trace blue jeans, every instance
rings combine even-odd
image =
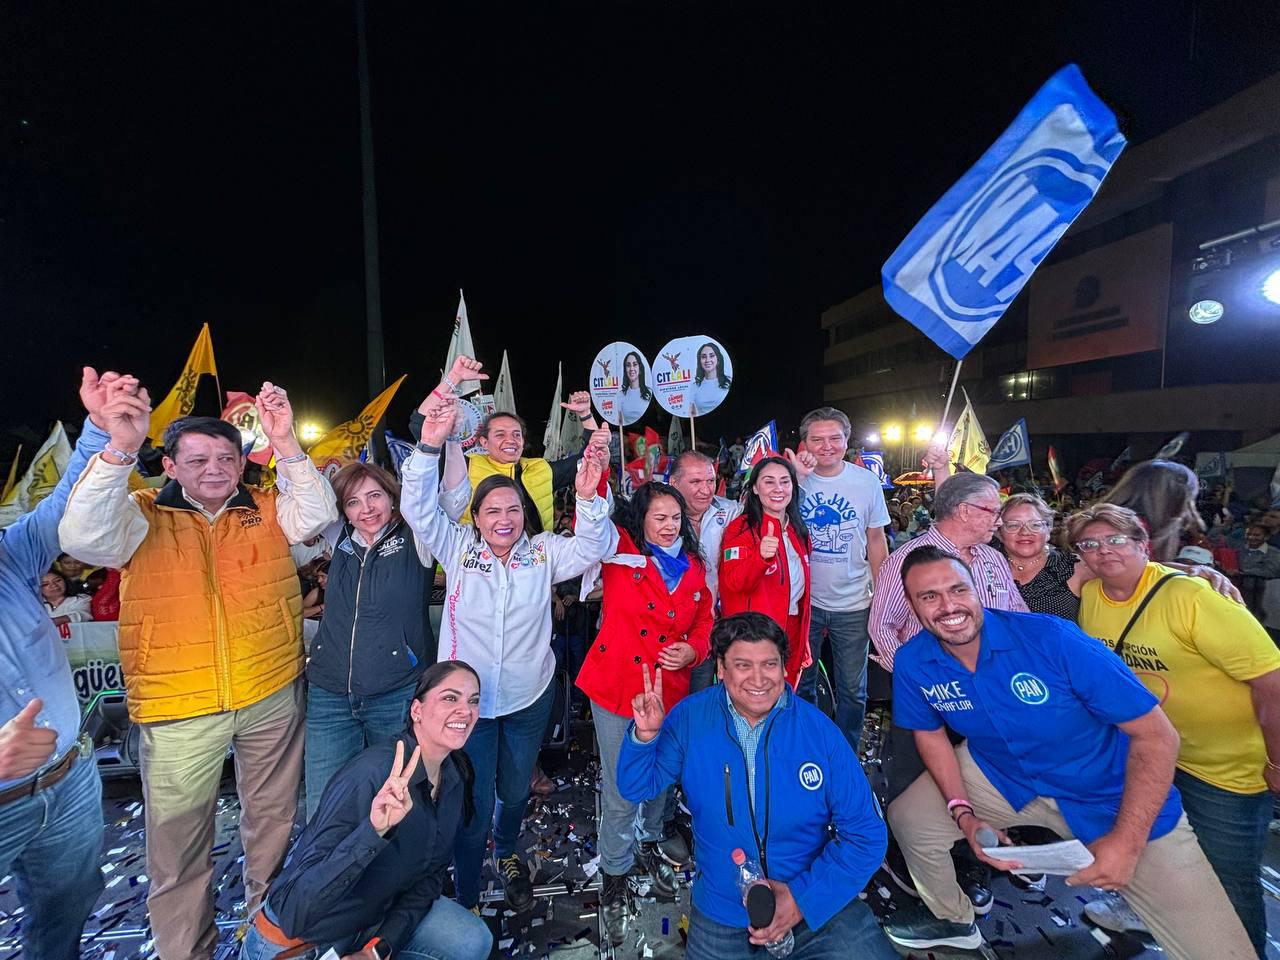
[[[1259,873],[1274,802],[1270,791],[1254,794],[1237,794],[1214,786],[1180,769],[1175,772],[1174,783],[1182,795],[1184,810],[1205,855],[1217,876],[1259,956],[1264,956],[1266,936],[1266,919]]]
[[[479,917],[450,900],[442,897],[435,900],[427,914],[415,929],[405,946],[394,952],[394,956],[419,960],[488,960],[492,947],[492,936],[486,924]],[[241,946],[240,960],[272,960],[284,949],[268,942],[251,922]],[[340,956],[359,950],[377,931],[363,931],[345,943],[332,945]],[[328,947],[320,947],[307,953],[307,957],[318,957]]]
[[[33,960],[72,960],[80,956],[80,939],[85,921],[104,886],[99,866],[104,832],[101,783],[93,757],[80,757],[62,781],[41,792],[0,806],[0,874],[13,874],[18,897],[27,912],[22,925],[22,955]]]
[[[307,697],[305,753],[306,815],[308,822],[318,808],[324,790],[330,780],[348,761],[367,747],[392,738],[405,729],[409,705],[416,683],[372,696],[337,694],[309,683]]]
[[[842,612],[828,611],[813,605],[811,609],[810,650],[814,663],[802,673],[798,691],[802,698],[812,703],[816,700],[817,663],[822,650],[823,633],[829,638],[832,656],[835,705],[835,722],[844,733],[856,755],[858,751],[865,713],[869,643],[868,624],[869,610]]]
[[[869,908],[857,897],[815,932],[803,921],[794,928],[795,946],[791,957],[795,960],[845,960],[850,957],[859,960],[899,960],[899,955],[880,928]],[[764,948],[750,944],[747,929],[723,925],[707,917],[694,905],[692,912],[685,960],[762,960],[768,956]]]
[[[634,864],[634,843],[659,841],[663,838],[664,823],[674,815],[674,791],[670,786],[656,797],[638,804],[625,800],[618,792],[616,770],[622,742],[632,718],[612,713],[593,701],[592,714],[599,751],[602,787],[601,796],[601,815],[598,828],[601,871],[608,875],[625,876]]]
[[[455,844],[455,879],[458,902],[468,909],[479,902],[481,872],[491,823],[494,835],[494,860],[514,853],[528,801],[531,776],[542,742],[555,695],[556,684],[552,681],[532,704],[514,713],[496,718],[479,720],[464,748],[475,769],[474,793],[475,815],[470,824],[460,827]]]

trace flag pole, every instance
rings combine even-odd
[[[941,420],[939,424],[939,430],[942,430],[946,422],[957,385],[960,372],[963,360],[958,360],[955,369],[946,400]]]
[[[222,391],[220,383],[220,376],[215,372],[214,375],[216,388],[218,396],[218,414],[220,416],[223,409],[225,409],[225,396]]]

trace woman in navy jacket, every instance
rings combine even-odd
[[[754,945],[777,941],[793,930],[796,960],[822,960],[851,957],[891,960],[897,956],[858,894],[881,863],[887,843],[886,827],[856,758],[843,734],[819,709],[797,697],[784,679],[788,637],[774,620],[756,611],[724,617],[712,630],[710,645],[722,683],[683,699],[666,717],[662,699],[662,674],[650,685],[647,666],[643,667],[645,690],[633,700],[634,723],[623,742],[617,773],[620,794],[636,802],[655,795],[674,782],[681,782],[691,812],[699,869],[695,885],[686,960],[749,960]],[[737,847],[761,864],[778,903],[773,923],[765,929],[749,928],[731,857]]]

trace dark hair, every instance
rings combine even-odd
[[[1128,469],[1102,501],[1131,509],[1147,523],[1150,534],[1152,560],[1164,561],[1173,559],[1178,552],[1184,534],[1204,532],[1204,524],[1195,507],[1198,480],[1195,473],[1183,464],[1165,460],[1152,460],[1136,464]]]
[[[526,422],[517,414],[512,412],[496,411],[484,418],[481,422],[476,433],[477,438],[483,438],[487,439],[490,428],[494,420],[503,418],[515,420],[520,427],[522,434],[527,435],[528,431]]]
[[[715,663],[722,666],[728,649],[736,642],[771,642],[777,647],[782,663],[786,664],[790,652],[787,634],[779,624],[769,616],[757,611],[745,611],[721,618],[714,624],[710,636],[711,653]]]
[[[651,504],[655,498],[665,496],[674,499],[681,512],[679,535],[683,538],[684,552],[705,566],[705,559],[702,555],[699,538],[693,529],[684,498],[676,488],[659,481],[651,481],[640,486],[628,501],[620,499],[616,502],[613,517],[615,523],[627,532],[641,553],[647,556],[653,554],[644,536],[644,522]]]
[[[722,389],[729,389],[731,382],[731,377],[727,376],[725,370],[725,363],[723,354],[715,343],[708,341],[698,349],[695,359],[695,368],[697,372],[695,376],[695,387],[706,378],[702,368],[700,355],[708,346],[715,353],[717,361],[715,374],[718,386]]]
[[[385,490],[391,499],[393,516],[398,513],[401,490],[401,485],[392,473],[375,464],[356,462],[342,467],[332,478],[331,485],[334,492],[340,517],[345,517],[344,502],[365,479],[371,479]]]
[[[477,672],[468,662],[460,660],[448,660],[435,663],[425,669],[418,679],[410,704],[406,711],[406,732],[413,734],[412,702],[420,702],[428,692],[438,686],[454,672],[463,671],[469,672],[476,680],[478,687],[481,681]],[[463,785],[463,823],[470,823],[475,814],[474,787],[475,774],[473,765],[465,750],[460,749],[449,752]]]
[[[624,359],[621,381],[621,392],[626,393],[629,389],[629,384],[626,372],[626,361],[635,356],[638,367],[638,389],[642,398],[646,400],[651,399],[651,392],[646,384],[645,365],[636,351],[629,351]]]
[[[543,531],[540,514],[530,495],[521,482],[503,475],[491,475],[480,482],[475,491],[470,506],[473,527],[479,510],[485,499],[497,489],[508,488],[516,491],[523,507],[525,532],[531,537]],[[476,537],[480,537],[478,526],[476,526]],[[521,473],[517,464],[517,476]]]
[[[744,487],[743,494],[744,513],[747,527],[760,539],[764,512],[762,503],[754,488],[760,473],[764,467],[774,464],[783,466],[790,477],[793,489],[792,498],[786,509],[787,520],[796,530],[806,551],[810,550],[810,538],[799,508],[800,490],[794,468],[785,458],[773,456],[764,458],[755,464]]]
[[[931,563],[948,561],[957,563],[965,572],[968,578],[973,581],[972,574],[968,567],[960,557],[933,544],[926,544],[909,552],[904,558],[900,568],[900,576],[905,590],[907,575],[915,567]]]
[[[172,459],[176,458],[179,441],[182,435],[193,433],[224,439],[230,442],[239,456],[243,457],[242,438],[238,429],[229,422],[217,418],[202,416],[186,416],[171,422],[166,428],[163,435],[163,446],[166,454]]]

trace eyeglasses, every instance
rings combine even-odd
[[[1081,553],[1090,553],[1098,550],[1104,543],[1110,547],[1117,548],[1122,547],[1134,539],[1128,535],[1120,534],[1112,534],[1099,539],[1090,538],[1077,541],[1074,545],[1077,551]]]
[[[965,501],[962,505],[968,506],[989,514],[997,518],[996,523],[1001,523],[999,517],[1000,509],[988,507],[977,503]]]
[[[1049,531],[1052,527],[1052,523],[1041,520],[1035,520],[1033,521],[1004,521],[1002,525],[1005,530],[1011,532],[1016,533],[1025,530],[1034,533],[1041,533]]]

